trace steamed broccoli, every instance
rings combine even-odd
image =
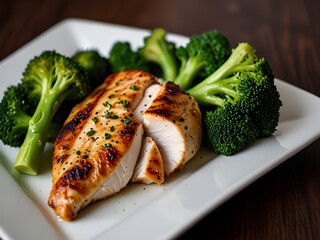
[[[189,38],[189,42],[185,47],[181,46],[177,49],[176,54],[181,63],[177,77],[174,79],[172,79],[174,83],[178,84],[183,90],[185,90],[191,87],[195,78],[198,77],[202,79],[206,78],[223,64],[231,54],[231,48],[228,40],[221,32],[214,30],[203,33],[204,34],[199,35],[194,35]]]
[[[79,63],[81,67],[82,67],[88,72],[90,80],[90,84],[92,88],[95,88],[101,84],[110,72],[108,59],[101,55],[97,50],[93,49],[88,49],[90,50],[78,50],[72,57],[73,59]]]
[[[21,172],[33,175],[37,174],[38,169],[46,141],[48,137],[48,133],[54,116],[57,110],[66,99],[75,99],[79,100],[86,96],[91,89],[89,85],[89,78],[87,72],[75,61],[69,57],[60,54],[54,51],[45,51],[31,60],[30,60],[24,71],[21,84],[26,87],[29,94],[28,97],[32,99],[39,99],[34,112],[31,117],[26,135],[22,144],[14,165],[15,169]]]
[[[5,92],[0,105],[0,138],[4,144],[8,145],[12,147],[20,147],[22,144],[27,133],[31,117],[35,109],[34,101],[30,101],[29,93],[26,87],[22,83],[17,85],[13,85],[8,87]],[[62,126],[62,124],[52,122],[48,131],[48,140],[52,141]]]
[[[16,86],[11,86],[7,88],[0,104],[0,137],[3,143],[10,146],[15,147],[20,147],[23,142],[25,136],[29,125],[30,116],[30,112],[32,112],[33,106],[25,102],[28,96],[26,89],[20,84]]]
[[[118,41],[120,42],[115,42],[110,51],[109,56],[109,60],[111,68],[111,72],[117,72],[127,70],[139,69],[145,71],[150,72],[150,64],[136,51],[135,51],[131,48],[131,44],[128,42],[124,42]]]
[[[257,138],[269,136],[275,131],[279,120],[279,110],[282,104],[280,97],[274,82],[274,77],[270,66],[266,59],[258,57],[254,48],[247,43],[239,43],[237,47],[233,50],[231,55],[224,64],[204,80],[192,88],[187,90],[197,101],[202,108],[205,109],[203,118],[204,126],[205,139],[208,145],[214,152],[226,155],[232,155],[242,150]]]
[[[143,57],[146,61],[154,63],[160,66],[163,77],[165,81],[173,81],[177,75],[178,67],[177,59],[175,53],[176,49],[176,45],[172,42],[168,41],[166,38],[167,33],[164,29],[160,28],[155,28],[151,33],[151,34],[144,38],[144,45],[138,49],[139,54]]]

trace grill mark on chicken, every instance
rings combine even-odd
[[[76,137],[76,134],[73,133],[76,131],[76,127],[81,127],[82,123],[86,123],[83,121],[88,118],[91,111],[94,103],[93,102],[89,104],[88,104],[85,109],[77,113],[76,117],[69,122],[65,124],[61,130],[59,132],[56,138],[54,145],[58,148],[64,152],[68,151],[70,148],[70,143],[72,143]],[[61,164],[68,158],[67,154],[61,156],[57,156],[54,153],[53,158],[53,162],[56,162],[57,164]],[[69,139],[66,142],[65,139]]]
[[[137,123],[132,122],[128,117],[126,120],[121,120],[124,121],[131,121],[127,123],[123,123],[125,124],[125,128],[124,129],[119,131],[120,136],[122,137],[123,141],[124,144],[128,144],[128,140],[130,140],[135,133],[136,129],[136,127]]]
[[[70,132],[73,132],[77,126],[79,124],[84,120],[86,120],[91,111],[94,104],[94,102],[93,102],[89,104],[88,104],[85,109],[79,112],[78,112],[77,116],[65,125],[58,134],[56,138],[57,141],[64,138],[64,136]]]
[[[103,89],[98,88],[92,95],[92,99],[96,101],[89,102],[84,108],[77,112],[76,116],[69,122],[67,122],[59,132],[57,135],[56,140],[57,141],[64,138],[64,135],[69,133],[75,131],[76,126],[82,122],[83,120],[87,119],[96,103],[97,99],[102,96],[104,92]]]
[[[61,179],[63,180],[61,181],[67,184],[65,185],[68,185],[70,181],[75,180],[85,179],[87,177],[90,170],[91,168],[92,170],[92,166],[89,162],[85,162],[80,166],[75,166],[65,173],[65,174]]]
[[[160,184],[164,181],[164,176],[183,166],[197,152],[201,138],[201,114],[197,104],[192,97],[184,92],[175,83],[169,82],[148,92],[149,98],[153,100],[141,108],[140,103],[147,88],[158,85],[158,79],[151,74],[138,70],[133,70],[113,74],[106,78],[105,82],[91,93],[84,101],[74,107],[54,143],[53,165],[52,172],[52,188],[48,200],[48,204],[62,219],[70,221],[74,219],[79,211],[92,202],[109,196],[121,190],[132,177],[142,143],[142,136],[144,132],[143,123],[146,131],[146,136],[151,133],[155,143],[150,150],[151,154],[147,157],[148,163],[145,170],[148,179],[142,177],[142,181],[148,183],[152,182]],[[139,111],[140,117],[136,116]]]
[[[69,156],[67,155],[62,155],[64,156],[59,156],[55,158],[53,156],[53,161],[54,161],[58,164],[63,164],[61,163],[65,161],[64,160]],[[64,147],[63,145],[64,149],[68,148],[69,146],[64,145]]]
[[[131,114],[140,101],[146,88],[154,83],[155,79],[151,74],[136,70],[112,74],[82,102],[73,108],[57,138],[54,145],[52,176],[52,187],[48,201],[48,205],[54,209],[55,213],[63,219],[68,221],[74,219],[79,211],[92,202],[115,193],[127,184],[131,177],[139,153],[143,132],[142,124]]]
[[[175,84],[171,82],[165,82],[162,86],[156,97],[151,104],[143,113],[143,121],[147,136],[151,136],[157,144],[161,153],[164,163],[164,168],[166,176],[167,176],[177,169],[182,169],[187,161],[191,159],[200,147],[202,135],[201,124],[201,113],[197,103],[192,96],[184,92]]]
[[[190,95],[184,92],[175,84],[171,82],[168,82],[163,86],[167,89],[164,91],[165,95],[163,94],[158,95],[156,99],[154,100],[152,104],[145,112],[145,114],[154,114],[171,120],[172,121],[180,121],[178,120],[182,118],[178,115],[177,114],[180,110],[181,106],[184,110],[182,112],[186,111],[185,110],[185,101],[179,101],[182,99],[181,97],[177,98],[176,97],[180,95],[184,95],[188,96]],[[192,101],[192,97],[189,97],[190,102]]]

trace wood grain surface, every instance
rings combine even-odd
[[[258,51],[259,55],[265,56],[269,61],[276,77],[286,81],[320,97],[320,0],[262,0],[258,1],[250,0],[227,0],[221,1],[199,0],[195,1],[189,0],[132,0],[128,1],[118,0],[95,1],[73,0],[38,1],[34,0],[0,0],[0,61],[53,25],[66,18],[78,18],[91,19],[105,22],[150,29],[157,27],[163,27],[171,32],[188,36],[213,29],[217,29],[225,34],[233,45],[240,41],[249,41]],[[317,140],[226,202],[184,233],[178,239],[289,239],[320,239],[320,140]]]

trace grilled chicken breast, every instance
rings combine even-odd
[[[128,71],[115,74],[108,77],[103,84],[96,89],[81,103],[75,106],[58,135],[54,143],[52,178],[52,188],[48,200],[48,204],[58,216],[65,220],[71,220],[75,218],[78,212],[90,203],[113,194],[125,187],[132,176],[142,143],[143,129],[142,124],[134,118],[132,113],[140,101],[146,88],[155,82],[154,76],[140,71]]]
[[[161,184],[166,176],[178,169],[182,168],[196,153],[200,146],[202,136],[201,123],[201,114],[197,103],[192,96],[184,92],[175,84],[170,82],[162,83],[151,74],[138,70],[132,70],[116,73],[111,75],[83,101],[74,107],[54,143],[52,178],[52,188],[48,200],[48,204],[58,216],[67,221],[73,220],[82,209],[92,202],[115,194],[127,185],[129,181],[136,181]]]
[[[159,184],[163,183],[164,179],[164,174],[163,163],[162,159],[161,154],[156,144],[151,137],[145,137],[142,145],[139,158],[134,170],[132,178],[132,182],[139,182],[147,184],[155,183]]]
[[[140,119],[144,126],[145,135],[151,137],[156,143],[160,151],[163,160],[165,176],[167,176],[176,170],[184,167],[187,161],[189,161],[196,153],[200,146],[202,137],[201,118],[201,113],[197,103],[192,96],[182,91],[179,86],[171,82],[167,82],[160,85],[155,84],[147,88],[144,96],[134,112],[135,116]]]

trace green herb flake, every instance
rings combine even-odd
[[[92,120],[94,123],[97,123],[98,119],[97,117],[93,117]]]
[[[132,121],[131,120],[127,118],[123,118],[125,119],[122,119],[122,122],[126,124],[128,124]]]
[[[128,101],[124,100],[120,100],[120,104],[124,107],[127,107],[129,105]]]
[[[116,115],[110,115],[110,118],[113,119],[117,119],[120,118]]]
[[[108,119],[110,117],[110,113],[107,109],[104,114],[104,117]]]
[[[91,135],[95,134],[96,131],[92,129],[85,134],[88,136],[93,136]]]
[[[108,110],[113,106],[108,102],[104,102],[103,104],[107,109]]]
[[[130,89],[133,90],[138,90],[140,88],[138,86],[134,85],[130,86]]]
[[[110,129],[111,132],[114,132],[115,128],[114,126],[111,126]]]
[[[110,143],[106,143],[105,142],[104,147],[112,147],[112,144]]]
[[[104,134],[105,139],[109,139],[111,136],[111,134],[107,133]]]

